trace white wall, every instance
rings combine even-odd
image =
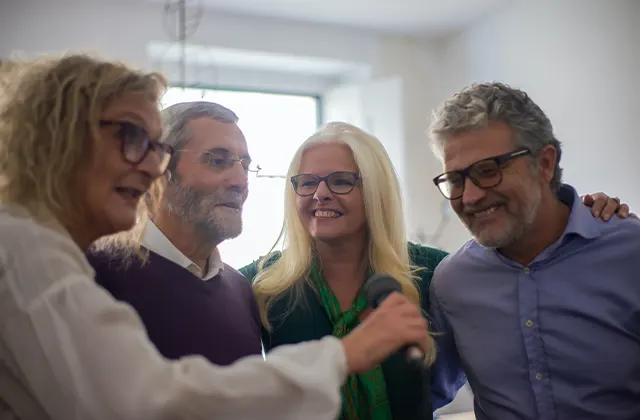
[[[412,233],[419,229],[429,232],[434,231],[439,217],[441,197],[429,181],[439,169],[439,164],[429,152],[424,134],[430,110],[437,102],[438,83],[437,74],[438,69],[435,44],[333,27],[236,16],[207,12],[201,25],[189,42],[195,45],[327,59],[370,66],[374,78],[380,79],[398,77],[402,78],[404,137],[400,137],[406,158],[399,162],[402,178],[406,180],[405,194],[409,229]],[[16,50],[29,53],[58,52],[69,50],[88,49],[141,66],[152,67],[153,63],[148,54],[150,44],[171,41],[163,29],[162,5],[120,0],[103,1],[59,0],[55,2],[44,0],[20,0],[0,5],[0,57],[6,57]],[[302,81],[295,77],[265,76],[261,80],[277,84],[284,80],[302,92],[321,85]],[[225,70],[216,77],[224,78]],[[256,84],[252,77],[250,83]]]
[[[512,7],[488,17],[467,31],[447,41],[441,53],[443,67],[440,97],[444,98],[470,82],[495,80],[505,82],[524,89],[550,117],[558,137],[563,143],[562,163],[565,181],[574,185],[580,193],[602,191],[619,196],[636,210],[640,210],[640,164],[640,135],[637,124],[640,93],[640,0],[540,0],[514,3]],[[466,238],[465,230],[456,221],[447,231],[447,247],[454,247]]]

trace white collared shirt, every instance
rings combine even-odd
[[[27,420],[159,420],[163,419],[288,420],[334,420],[341,406],[340,387],[346,377],[347,369],[343,346],[336,337],[276,348],[265,361],[261,355],[248,357],[226,367],[213,366],[203,356],[188,356],[172,362],[163,357],[149,340],[142,321],[130,305],[117,301],[94,281],[94,273],[83,252],[60,225],[46,225],[31,218],[21,207],[0,205],[0,418]]]
[[[150,219],[145,229],[142,241],[143,246],[153,252],[189,270],[189,271],[203,280],[207,280],[212,278],[220,273],[224,266],[217,248],[213,250],[207,261],[207,272],[203,275],[202,271],[199,266],[182,253]]]

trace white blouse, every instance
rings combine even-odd
[[[41,420],[92,420],[217,419],[330,420],[336,418],[341,402],[339,389],[347,374],[346,358],[341,342],[333,337],[292,346],[283,346],[271,352],[266,361],[260,356],[245,358],[228,367],[215,366],[200,356],[186,357],[173,362],[162,357],[148,339],[144,326],[134,310],[127,304],[119,302],[93,281],[93,272],[82,251],[59,225],[37,222],[20,207],[0,205],[0,419]]]

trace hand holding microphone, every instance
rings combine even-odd
[[[379,307],[387,297],[395,292],[402,293],[401,287],[398,281],[389,275],[379,274],[371,277],[365,284],[365,293],[370,306],[373,308]],[[401,350],[404,355],[406,360],[410,363],[416,364],[418,366],[423,366],[425,359],[425,354],[429,353],[428,347],[421,348],[416,342],[402,348]]]
[[[384,278],[381,276],[375,276],[368,281],[365,289],[369,298],[369,290],[380,290],[379,295],[375,301],[375,310],[350,334],[342,340],[350,372],[365,372],[384,360],[391,354],[404,347],[411,349],[411,353],[417,350],[423,358],[430,345],[427,320],[423,318],[419,307],[411,302],[399,292],[400,288],[394,279],[388,276],[383,276],[395,283],[396,288],[390,291],[388,288],[390,281],[381,282],[375,278]],[[372,289],[371,284],[379,285]],[[387,286],[378,288],[380,284]],[[386,292],[383,297],[381,291]]]

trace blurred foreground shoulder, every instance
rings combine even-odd
[[[80,249],[57,222],[41,222],[35,219],[22,207],[2,204],[0,208],[0,256],[2,267],[2,278],[10,283],[8,288],[13,294],[13,298],[28,306],[29,302],[35,299],[51,287],[60,282],[84,280],[89,281],[92,277],[94,272]]]

